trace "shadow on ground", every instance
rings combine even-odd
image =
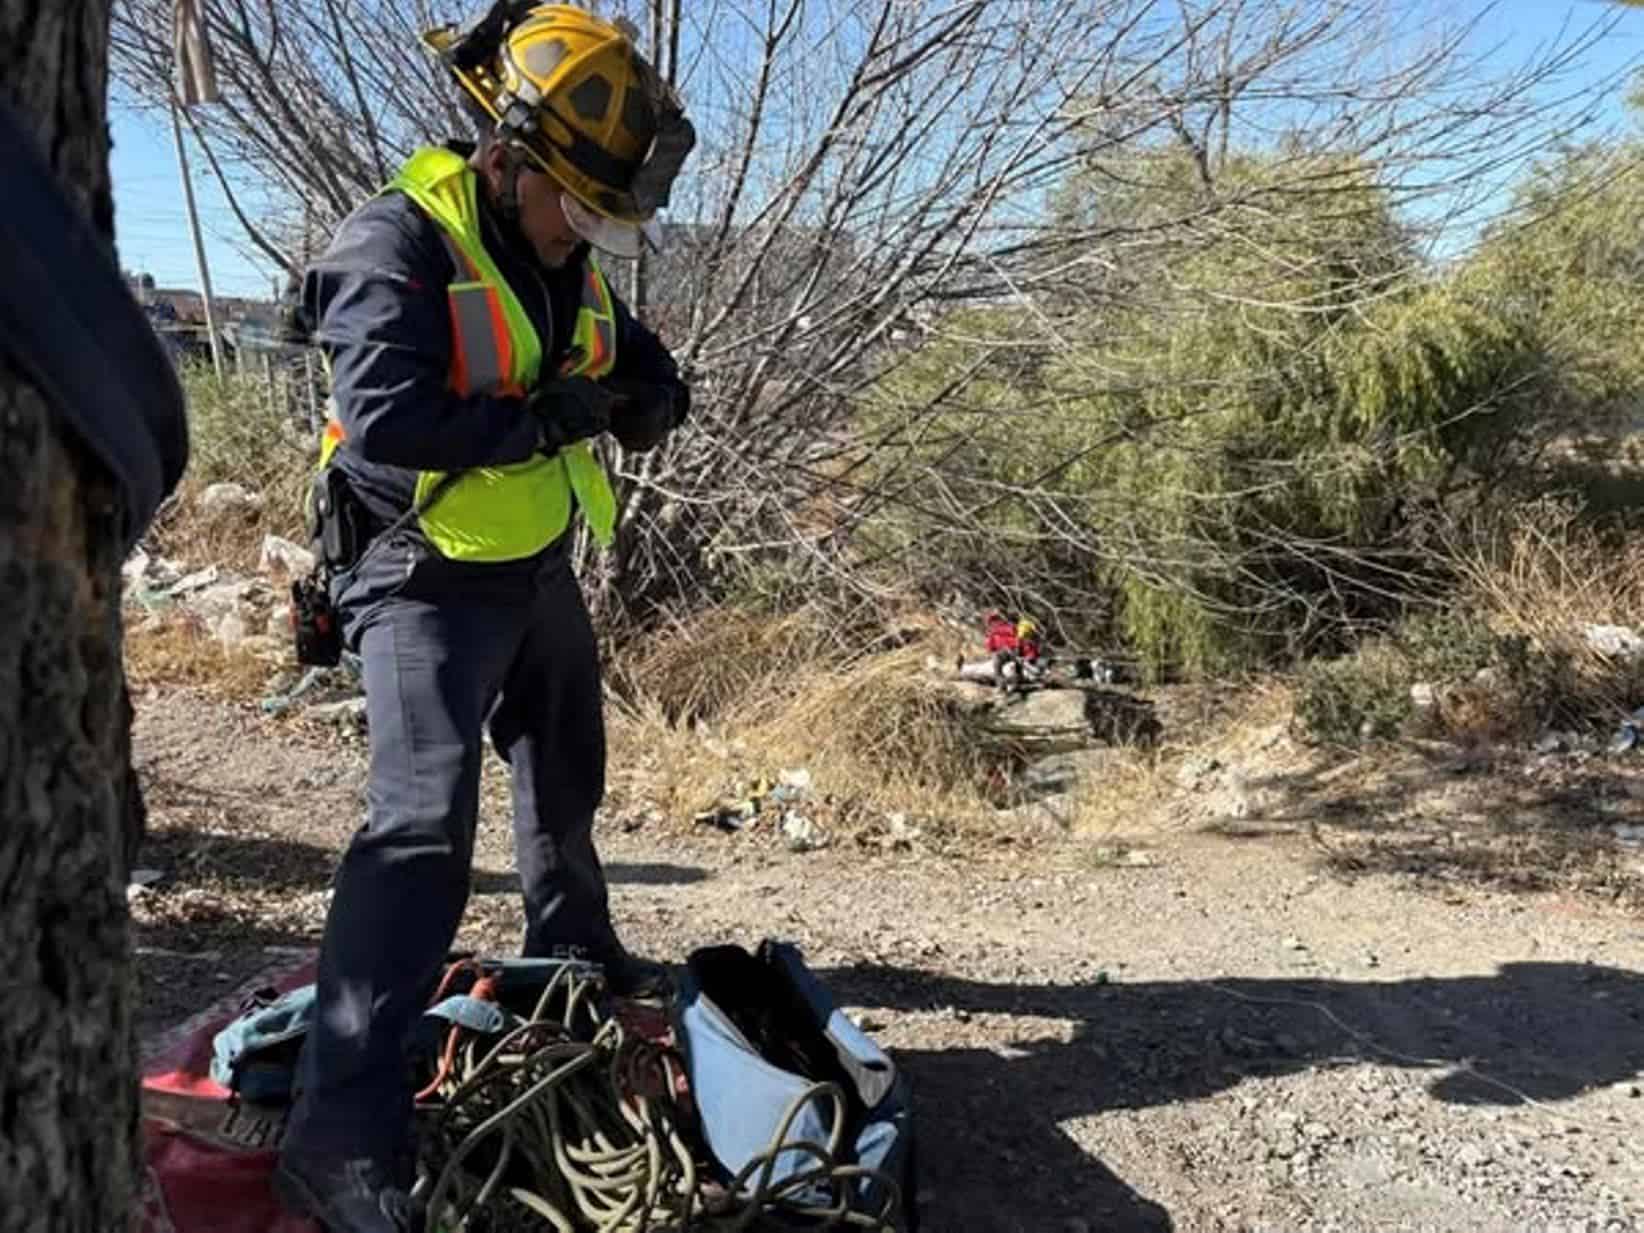
[[[173,825],[151,828],[140,849],[135,868],[158,871],[160,880],[138,892],[132,908],[135,955],[142,996],[138,1025],[140,1035],[177,1022],[294,952],[317,949],[323,928],[326,900],[340,852],[329,847],[277,836],[232,834]],[[710,872],[697,866],[616,862],[605,865],[611,884],[682,885],[706,880]],[[476,868],[472,882],[473,896],[518,896],[522,891],[517,873]]]
[[[1344,876],[1380,873],[1408,875],[1437,884],[1474,885],[1515,892],[1577,891],[1644,905],[1644,852],[1617,844],[1615,826],[1644,824],[1644,754],[1617,760],[1600,755],[1539,754],[1517,747],[1473,749],[1434,742],[1404,746],[1354,759],[1318,759],[1307,766],[1244,779],[1237,814],[1208,824],[1206,831],[1230,840],[1259,839],[1282,833],[1306,833],[1317,843],[1326,869]]]
[[[913,1081],[927,1227],[950,1233],[1050,1233],[1085,1222],[1094,1230],[1172,1229],[1170,1214],[1118,1177],[1063,1128],[1071,1120],[1206,1098],[1251,1078],[1370,1063],[1421,1070],[1433,1100],[1460,1105],[1551,1103],[1635,1077],[1644,1066],[1644,975],[1595,965],[1509,964],[1493,976],[1372,983],[1250,980],[1037,986],[955,980],[911,969],[863,966],[831,970],[823,976],[841,1002],[908,1012],[935,1011],[954,1018],[953,1040],[992,1035],[991,1045],[894,1051]],[[1063,1020],[1038,1039],[1017,1040],[1001,1050],[989,1014]]]

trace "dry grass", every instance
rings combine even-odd
[[[182,374],[188,402],[191,457],[188,470],[178,490],[157,515],[147,538],[155,552],[194,561],[208,561],[243,570],[256,566],[264,534],[276,534],[300,541],[304,538],[303,503],[312,464],[312,443],[303,429],[280,407],[272,403],[260,377],[228,374],[220,381],[205,368],[189,368]],[[244,516],[209,518],[200,510],[198,497],[208,486],[221,482],[235,482],[262,498],[261,510]]]
[[[670,817],[685,818],[788,768],[808,769],[816,786],[810,799],[848,829],[877,822],[894,810],[941,826],[955,825],[989,811],[986,759],[974,741],[962,705],[924,670],[925,659],[945,642],[933,621],[922,634],[914,623],[900,622],[894,635],[882,624],[842,625],[810,610],[773,618],[721,608],[670,627],[617,655],[611,723],[616,765]]]
[[[263,696],[277,667],[276,656],[287,655],[282,644],[254,638],[231,648],[216,639],[196,615],[177,610],[138,621],[127,631],[124,643],[126,674],[134,691],[154,687],[190,687],[232,700],[249,700]]]
[[[1541,696],[1528,699],[1541,721],[1614,718],[1628,713],[1644,701],[1644,658],[1613,657],[1593,648],[1584,633],[1589,625],[1616,625],[1635,630],[1644,620],[1644,548],[1630,540],[1617,545],[1566,505],[1544,501],[1521,510],[1511,518],[1472,532],[1463,543],[1452,546],[1453,563],[1463,585],[1457,606],[1480,614],[1495,634],[1524,640],[1529,682]],[[1512,727],[1512,718],[1491,687],[1455,699],[1456,726],[1498,738]]]

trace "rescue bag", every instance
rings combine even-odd
[[[677,1033],[705,1140],[727,1183],[746,1197],[781,1196],[780,1206],[797,1213],[838,1207],[880,1217],[887,1225],[914,1233],[913,1140],[908,1083],[889,1056],[840,1011],[792,944],[766,939],[753,955],[734,944],[698,949],[689,956],[679,995]]]

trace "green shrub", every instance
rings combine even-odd
[[[1295,700],[1292,724],[1299,738],[1315,743],[1354,745],[1367,741],[1396,737],[1413,713],[1408,662],[1390,647],[1375,645],[1337,660],[1313,662],[1302,671]]]

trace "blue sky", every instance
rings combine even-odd
[[[111,122],[114,144],[110,163],[116,203],[116,238],[123,267],[153,274],[160,286],[194,288],[199,286],[169,124],[164,114],[139,109],[111,99]],[[1617,13],[1599,0],[1498,0],[1480,34],[1484,46],[1501,43],[1494,55],[1505,64],[1533,57],[1535,49]],[[214,289],[222,295],[268,296],[274,271],[270,262],[251,254],[227,205],[198,154],[191,150],[191,166]],[[1609,76],[1644,52],[1644,9],[1619,11],[1617,29],[1589,58],[1585,71],[1590,80]],[[1444,6],[1450,16],[1460,18],[1487,7],[1486,0],[1455,0]],[[1410,0],[1412,10],[1433,11],[1432,0]],[[1618,125],[1623,119],[1618,99],[1611,119]]]

